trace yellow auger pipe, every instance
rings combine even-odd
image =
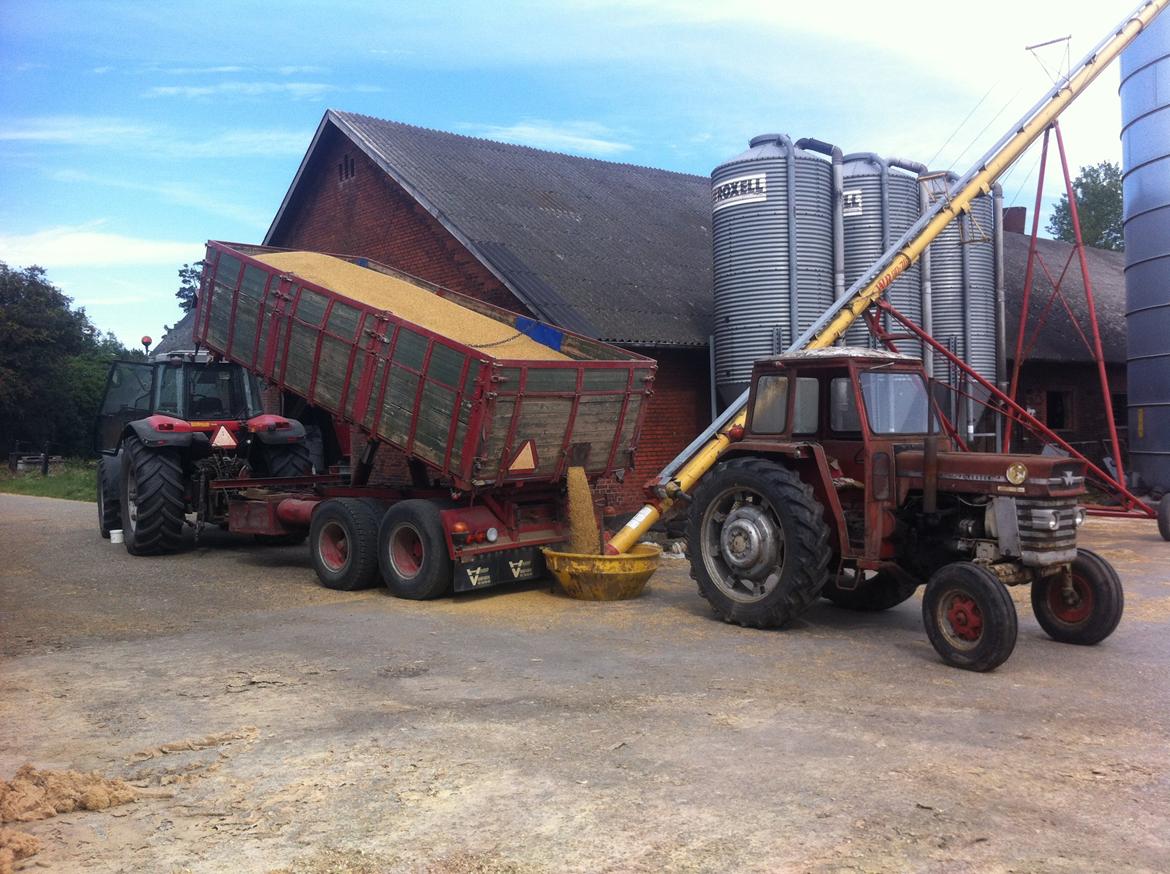
[[[962,212],[968,212],[973,198],[991,192],[991,186],[1071,103],[1170,2],[1166,0],[1149,0],[1137,8],[1098,49],[1081,62],[1065,81],[1050,92],[1050,98],[1022,121],[1013,135],[991,155],[959,191],[950,193],[927,224],[902,248],[893,255],[869,284],[852,295],[820,331],[801,348],[816,349],[833,345],[863,312],[881,297],[898,276],[915,263],[934,239]],[[689,493],[697,482],[717,461],[733,441],[728,431],[746,425],[746,407],[694,455],[665,487],[665,495],[655,504],[646,504],[606,545],[607,554],[626,553],[672,507],[679,495]]]

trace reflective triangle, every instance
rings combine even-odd
[[[211,446],[217,448],[233,448],[237,446],[237,441],[226,428],[225,426],[221,425],[211,441]]]
[[[508,469],[512,473],[528,473],[534,471],[537,466],[537,461],[534,441],[530,439],[525,442],[514,458]]]

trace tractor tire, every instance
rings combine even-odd
[[[447,594],[453,585],[453,564],[449,554],[438,506],[427,500],[406,500],[395,504],[386,512],[379,527],[378,538],[378,559],[384,584],[395,597],[414,600],[431,600]]]
[[[327,588],[344,591],[353,591],[373,587],[378,581],[377,535],[378,529],[378,517],[373,508],[364,500],[351,498],[334,498],[322,502],[312,514],[309,536],[311,559],[320,581]]]
[[[122,529],[122,522],[119,484],[113,477],[110,470],[112,466],[111,460],[104,456],[98,460],[96,483],[97,510],[99,525],[99,532],[102,538],[109,539],[111,530]]]
[[[912,581],[908,582],[890,573],[880,572],[873,577],[860,583],[855,589],[840,588],[834,579],[827,583],[820,594],[839,608],[860,612],[877,612],[890,609],[904,602],[913,596],[919,584]]]
[[[1105,560],[1090,550],[1079,548],[1071,567],[1072,591],[1067,597],[1059,577],[1045,577],[1033,583],[1031,589],[1032,607],[1037,620],[1046,633],[1056,641],[1080,645],[1094,645],[1108,637],[1119,624],[1124,609],[1124,596],[1121,582],[1113,567]]]
[[[144,446],[137,437],[131,436],[124,441],[121,460],[121,506],[125,548],[130,554],[138,556],[156,555],[176,551],[181,547],[186,507],[186,486],[179,452],[170,448],[152,448]]]
[[[1158,532],[1164,541],[1170,541],[1170,493],[1166,493],[1159,501],[1157,509]]]
[[[993,670],[1007,660],[1014,649],[1018,633],[1018,619],[1014,603],[1007,589],[987,567],[970,562],[956,562],[944,566],[933,574],[927,584],[923,600],[923,619],[930,642],[946,664],[980,673]]]
[[[811,488],[794,472],[774,462],[762,459],[737,459],[718,465],[695,491],[688,522],[691,574],[704,598],[724,621],[747,627],[763,628],[784,626],[814,603],[827,581],[830,557],[829,531],[821,504],[815,499]]]
[[[313,470],[308,447],[302,443],[292,444],[261,444],[257,453],[262,475],[268,477],[297,477],[311,475]]]

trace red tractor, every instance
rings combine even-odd
[[[211,362],[205,355],[179,354],[149,362],[117,361],[110,364],[105,393],[94,430],[98,454],[97,497],[100,534],[108,539],[111,530],[122,529],[126,548],[132,555],[152,555],[173,551],[181,545],[183,528],[190,515],[197,532],[207,525],[224,525],[227,517],[227,494],[208,487],[212,481],[252,476],[279,477],[303,476],[313,472],[303,428],[297,421],[263,412],[259,381],[237,364]]]
[[[980,672],[994,669],[1010,656],[1017,638],[1017,614],[1007,586],[1030,584],[1032,605],[1039,624],[1057,641],[1093,645],[1112,633],[1121,618],[1124,594],[1116,572],[1102,557],[1077,545],[1077,530],[1085,516],[1077,501],[1084,493],[1084,463],[1067,457],[960,452],[943,435],[919,360],[886,352],[829,348],[756,362],[745,425],[718,465],[705,475],[693,493],[688,532],[692,572],[702,594],[724,620],[755,627],[783,626],[822,596],[847,610],[882,611],[907,600],[924,582],[923,618],[931,643],[946,663]]]

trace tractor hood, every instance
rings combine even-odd
[[[938,492],[983,494],[1043,498],[1075,497],[1085,493],[1085,464],[1075,459],[1064,457],[1037,455],[939,451],[938,456]],[[896,474],[902,487],[912,490],[922,488],[924,452],[920,449],[899,452],[896,456]]]

